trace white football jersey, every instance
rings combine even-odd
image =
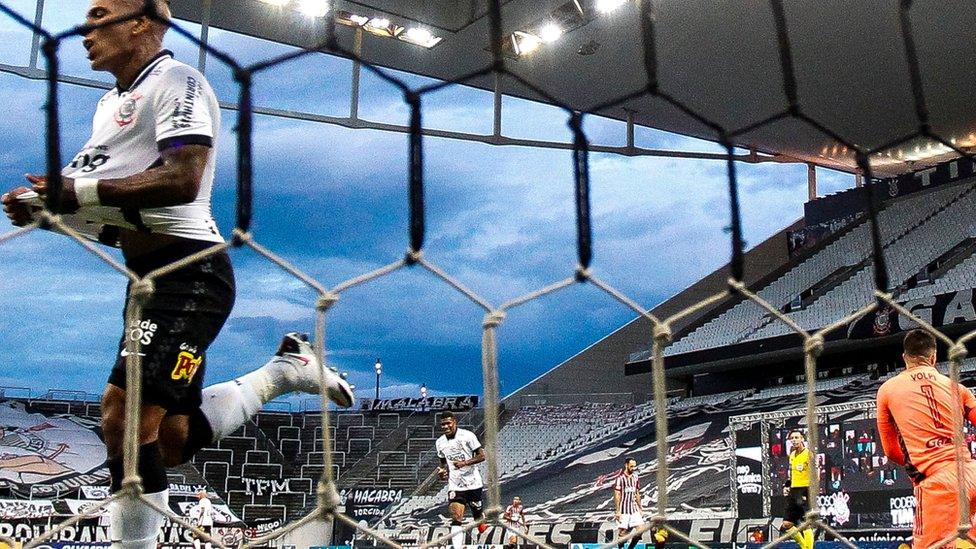
[[[214,513],[212,504],[209,498],[204,498],[198,501],[200,502],[190,511],[190,516],[197,521],[197,526],[208,527],[206,526],[212,527],[214,522],[213,517]]]
[[[220,127],[220,110],[216,97],[206,80],[196,69],[173,59],[170,51],[163,51],[148,63],[128,89],[111,88],[98,102],[93,121],[92,135],[82,149],[62,171],[63,176],[75,178],[113,179],[135,175],[162,164],[161,151],[174,146],[193,144],[214,148]],[[214,178],[216,153],[214,149],[205,167],[197,197],[190,203],[157,208],[124,209],[101,206],[83,207],[75,215],[90,223],[214,242],[223,242],[211,213],[211,194]]]
[[[452,491],[483,488],[483,481],[478,465],[472,465],[459,469],[455,468],[453,462],[459,460],[467,460],[472,458],[481,445],[476,435],[469,430],[458,428],[453,438],[449,439],[443,434],[435,443],[438,457],[446,459],[449,473],[448,482],[448,489]]]

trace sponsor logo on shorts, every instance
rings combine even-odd
[[[151,343],[153,337],[158,329],[158,325],[150,319],[140,321],[134,321],[130,326],[128,332],[128,337],[130,341],[138,341],[143,345],[147,345]]]
[[[203,359],[203,356],[197,356],[189,352],[184,351],[179,353],[176,364],[171,374],[171,378],[178,381],[183,380],[190,382],[195,374]]]

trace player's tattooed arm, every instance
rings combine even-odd
[[[483,447],[476,449],[472,458],[465,460],[460,460],[454,461],[455,468],[461,468],[466,467],[477,464],[482,462],[486,460],[485,452]]]
[[[97,195],[99,204],[112,207],[141,209],[163,207],[189,203],[196,199],[208,158],[212,151],[210,147],[202,145],[183,145],[171,147],[161,151],[161,163],[157,166],[140,173],[117,179],[99,179],[97,183]],[[61,211],[66,212],[74,212],[80,207],[73,179],[64,177],[61,199]],[[46,177],[28,174],[28,178],[33,184],[34,190],[43,196],[47,193]]]

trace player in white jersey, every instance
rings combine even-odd
[[[642,508],[639,479],[636,469],[637,464],[635,458],[626,458],[622,470],[615,480],[613,489],[614,499],[615,518],[618,528],[618,537],[623,537],[636,528],[642,526],[645,522],[642,515]],[[639,535],[631,540],[629,549],[634,549],[639,540]],[[623,549],[625,543],[621,541],[617,544],[619,549]]]
[[[206,490],[200,490],[197,495],[199,503],[189,510],[189,514],[195,525],[207,534],[211,535],[214,522],[214,511],[212,503],[209,498]],[[211,543],[205,542],[200,538],[195,535],[193,541],[194,549],[211,549]]]
[[[435,444],[440,463],[438,474],[441,479],[448,481],[449,510],[451,518],[452,543],[456,549],[460,549],[464,543],[462,522],[466,508],[470,508],[473,518],[479,522],[479,531],[483,532],[487,526],[482,522],[483,516],[482,494],[484,484],[479,470],[475,465],[485,460],[485,452],[475,434],[468,430],[458,428],[455,416],[450,412],[442,412],[440,425],[443,435],[437,439]]]
[[[128,268],[140,276],[223,241],[210,213],[211,188],[214,180],[215,140],[219,135],[220,112],[217,100],[203,74],[176,60],[161,47],[170,14],[167,0],[151,0],[159,19],[145,15],[110,24],[105,23],[143,12],[146,0],[91,0],[85,22],[92,27],[82,41],[93,69],[111,73],[118,83],[97,102],[91,138],[63,171],[60,211],[92,238],[121,249]],[[118,357],[102,399],[101,415],[113,493],[121,488],[127,340],[139,340],[143,378],[138,467],[144,496],[165,509],[168,501],[166,467],[187,461],[197,450],[236,430],[272,398],[291,391],[318,392],[320,375],[324,377],[330,398],[343,407],[353,403],[351,388],[329,369],[322,368],[307,340],[298,334],[287,334],[272,361],[240,378],[203,389],[206,350],[225,322],[235,299],[234,275],[227,254],[221,252],[154,280],[154,291],[144,305],[141,317],[123,330]],[[133,498],[119,498],[110,505],[110,531],[115,548],[154,549],[164,517]],[[32,188],[18,187],[0,197],[6,216],[18,227],[31,222],[38,209],[27,197],[47,194],[47,182],[43,176],[27,175]]]

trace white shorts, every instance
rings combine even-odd
[[[639,527],[645,524],[645,521],[640,513],[634,513],[630,514],[622,514],[617,524],[617,529],[626,530]]]

